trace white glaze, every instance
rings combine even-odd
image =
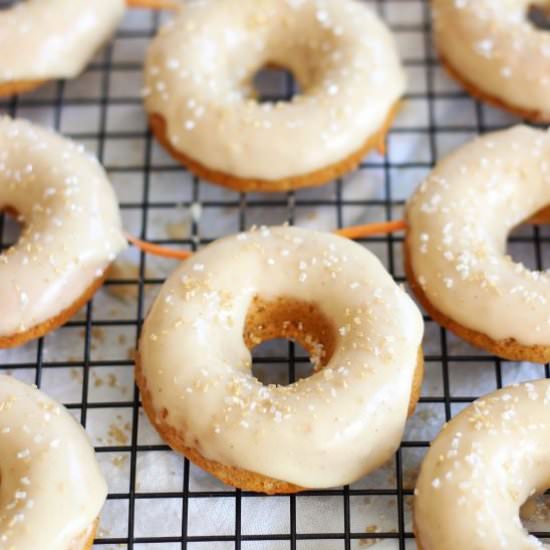
[[[90,529],[98,516],[107,494],[107,488],[96,461],[93,450],[84,431],[66,409],[36,389],[8,376],[0,375],[0,550],[76,550],[82,548],[83,536],[90,533]]]
[[[527,19],[527,9],[536,2],[529,0],[432,0],[434,19],[434,26],[438,48],[453,68],[461,74],[464,79],[486,94],[501,100],[507,105],[528,111],[538,111],[550,120],[550,33],[537,29]],[[541,0],[538,4],[550,6],[549,0]]]
[[[405,79],[392,36],[381,20],[365,5],[354,0],[208,0],[185,6],[180,17],[168,23],[150,46],[146,63],[146,109],[150,114],[159,113],[167,120],[170,145],[210,168],[240,177],[273,180],[305,174],[343,160],[360,148],[369,137],[382,127],[391,107],[404,92]],[[290,67],[305,93],[288,102],[258,104],[252,97],[251,76],[267,63]]]
[[[25,121],[0,116],[0,209],[12,207],[22,216],[24,229],[18,242],[0,255],[0,336],[8,336],[25,331],[56,316],[73,303],[89,288],[126,244],[122,231],[117,200],[104,171],[95,158],[85,152],[82,147],[49,131],[32,125]]]
[[[550,484],[550,379],[511,386],[481,398],[449,422],[433,443],[423,462],[417,485],[414,507],[415,526],[423,550],[532,550],[550,547],[530,536],[522,526],[519,515],[520,507],[532,493],[546,490]]]
[[[44,80],[75,77],[81,72],[100,46],[113,34],[123,15],[125,8],[125,0],[29,0],[18,4],[7,10],[0,10],[0,84],[12,82]]]
[[[189,447],[197,440],[203,457],[304,487],[328,487],[353,482],[387,460],[399,445],[403,431],[424,327],[420,313],[406,293],[398,287],[374,255],[356,243],[333,235],[288,227],[267,228],[222,239],[201,250],[177,269],[163,286],[145,322],[140,343],[140,362],[157,414],[165,407],[170,412],[165,422],[184,435]],[[315,303],[338,330],[336,350],[326,367],[311,376],[287,387],[262,385],[250,372],[251,355],[243,340],[244,322],[254,296],[267,300],[284,297]]]
[[[550,345],[550,277],[547,272],[531,271],[505,254],[507,237],[514,227],[550,203],[550,131],[538,130],[518,125],[511,129],[485,135],[463,146],[439,163],[410,199],[407,208],[408,233],[407,238],[409,256],[414,277],[434,307],[463,326],[484,334],[495,340],[513,338],[522,345]]]

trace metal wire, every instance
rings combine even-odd
[[[443,91],[437,85],[440,69],[432,47],[428,0],[375,0],[369,2],[384,18],[402,8],[416,15],[410,21],[390,23],[398,38],[406,34],[417,41],[424,54],[403,59],[408,71],[416,74],[424,85],[406,95],[406,101],[426,105],[426,123],[393,127],[388,136],[388,155],[382,157],[369,156],[360,166],[361,176],[367,180],[375,174],[382,175],[383,198],[351,198],[346,193],[346,184],[340,179],[329,185],[329,191],[289,193],[275,196],[256,194],[209,193],[209,184],[189,175],[184,169],[161,158],[151,133],[144,129],[111,129],[110,120],[113,108],[138,106],[142,103],[137,90],[135,95],[113,93],[116,80],[134,78],[143,70],[140,62],[116,57],[115,50],[121,42],[138,44],[154,36],[160,17],[151,13],[148,28],[121,30],[114,42],[105,48],[85,73],[97,88],[97,93],[67,91],[71,83],[59,82],[49,88],[50,93],[12,98],[0,103],[0,112],[34,119],[44,117],[59,131],[64,130],[63,120],[71,108],[95,109],[97,125],[93,131],[64,132],[71,137],[96,146],[99,159],[113,177],[128,175],[141,183],[141,197],[121,202],[123,213],[134,220],[140,237],[161,244],[176,245],[193,249],[213,240],[204,222],[193,220],[189,239],[152,239],[149,230],[152,212],[167,212],[200,204],[205,214],[225,209],[234,212],[235,230],[243,230],[269,210],[279,223],[294,223],[298,212],[314,209],[325,212],[332,210],[337,227],[350,223],[349,210],[363,209],[367,218],[381,214],[387,220],[398,218],[404,203],[400,182],[401,178],[429,170],[440,156],[440,138],[480,133],[507,125],[487,117],[491,111],[459,90]],[[127,503],[127,513],[119,517],[126,525],[123,536],[101,536],[95,543],[97,548],[218,548],[214,543],[225,543],[232,548],[306,548],[318,548],[324,540],[328,548],[350,548],[367,547],[383,541],[400,550],[414,548],[410,517],[410,503],[414,488],[405,478],[405,462],[409,461],[409,453],[421,455],[430,443],[425,438],[407,437],[394,457],[392,486],[343,487],[324,491],[309,491],[297,496],[274,496],[288,503],[288,530],[276,534],[243,532],[243,505],[263,496],[226,488],[198,491],[190,489],[191,467],[187,460],[181,462],[183,484],[180,490],[168,492],[141,492],[136,479],[138,456],[150,452],[170,452],[166,445],[151,445],[140,442],[139,426],[146,421],[140,413],[139,395],[136,388],[129,399],[97,402],[90,400],[90,370],[106,367],[134,368],[131,359],[116,357],[93,358],[91,346],[94,328],[130,330],[136,344],[146,307],[146,289],[158,287],[164,278],[147,276],[145,255],[140,254],[138,278],[109,281],[105,285],[135,285],[138,289],[135,315],[126,319],[101,318],[94,313],[94,299],[86,307],[83,316],[69,322],[61,331],[84,330],[81,359],[50,360],[45,355],[44,339],[28,346],[36,355],[14,363],[0,352],[0,371],[32,371],[35,383],[40,387],[45,373],[52,369],[74,368],[82,372],[82,390],[79,399],[64,404],[79,414],[83,426],[94,411],[129,411],[131,430],[128,444],[96,446],[97,454],[119,453],[129,456],[129,481],[127,490],[109,494],[108,500]],[[461,407],[479,396],[457,394],[452,387],[453,370],[482,364],[494,371],[494,387],[501,387],[513,365],[464,345],[454,352],[449,343],[452,337],[425,315],[427,331],[431,339],[425,358],[428,369],[439,372],[441,379],[440,391],[421,395],[420,406],[440,408],[446,421]],[[140,500],[175,500],[180,503],[181,527],[179,534],[170,536],[136,535],[138,519],[136,508]],[[189,511],[195,499],[228,499],[234,502],[234,528],[232,534],[192,534]],[[357,529],[352,520],[352,510],[357,498],[388,499],[395,504],[397,521],[394,529]],[[342,514],[341,529],[329,532],[309,532],[301,529],[300,511],[307,499],[321,499],[334,506],[334,514]],[[365,244],[378,252],[397,281],[405,282],[399,254],[403,238],[391,235],[364,239]],[[510,242],[519,247],[532,247],[536,269],[547,269],[547,246],[550,236],[534,226],[530,231],[511,237]],[[255,354],[254,363],[288,365],[289,381],[295,380],[296,368],[307,363],[308,358],[289,342],[275,355]],[[393,159],[395,136],[422,136],[428,143],[428,158]],[[167,174],[179,180],[188,191],[186,199],[160,200],[153,196],[155,178]],[[476,113],[472,122],[450,123],[438,115],[438,102],[459,101]],[[141,148],[134,161],[114,162],[108,153],[112,144],[122,144]],[[288,99],[294,92],[293,81],[287,77],[278,97]],[[4,217],[0,216],[0,250],[9,246],[4,237]],[[540,538],[550,539],[549,523],[545,531],[534,533]],[[550,377],[550,371],[548,365],[540,368],[540,376]]]

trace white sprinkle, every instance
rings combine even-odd
[[[477,52],[481,55],[485,57],[491,57],[494,45],[492,39],[486,38],[476,43],[475,48]]]
[[[21,305],[23,305],[23,306],[27,304],[29,300],[28,295],[26,292],[22,291],[20,291],[19,296]]]

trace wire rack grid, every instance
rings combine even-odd
[[[427,447],[445,421],[478,396],[512,382],[550,376],[549,367],[505,362],[466,345],[425,316],[426,379],[416,415],[409,420],[403,443],[391,461],[379,471],[353,485],[292,496],[267,497],[225,487],[174,453],[155,435],[143,413],[132,376],[132,355],[148,305],[175,263],[130,251],[124,257],[133,268],[121,270],[72,321],[56,332],[19,349],[0,352],[0,370],[33,383],[64,403],[89,431],[110,489],[94,548],[150,550],[300,549],[344,549],[373,547],[379,550],[416,548],[411,523],[411,505],[416,472]],[[148,132],[140,95],[143,53],[164,16],[139,10],[128,14],[115,39],[99,53],[84,75],[73,81],[54,83],[37,92],[0,102],[0,112],[48,125],[85,144],[107,168],[118,195],[126,228],[141,237],[161,244],[194,249],[222,235],[264,223],[292,223],[328,230],[346,225],[398,218],[409,193],[442,155],[477,134],[511,125],[515,120],[473,100],[444,75],[433,51],[428,0],[376,0],[367,2],[392,26],[410,81],[402,112],[387,138],[388,155],[371,154],[354,174],[320,188],[278,195],[232,193],[198,180],[167,157]],[[290,382],[307,370],[308,356],[293,343],[281,342],[259,348],[254,355],[255,370],[267,379],[285,375]],[[521,229],[510,238],[509,250],[537,270],[548,267],[550,232],[537,226]],[[405,282],[401,258],[402,236],[390,235],[365,239],[363,243],[377,254],[398,282]],[[267,73],[260,84],[268,98],[288,98],[294,93],[294,81],[285,73]],[[550,512],[525,519],[533,534],[550,542]],[[7,248],[17,234],[12,220],[0,216],[1,249]],[[544,496],[535,509],[544,509]]]

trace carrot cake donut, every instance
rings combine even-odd
[[[125,0],[29,0],[17,4],[6,10],[0,10],[0,97],[33,90],[47,81],[63,78],[72,78],[81,73],[100,46],[110,38],[123,16],[126,5]]]
[[[176,158],[201,177],[238,191],[279,191],[322,184],[354,168],[367,151],[381,143],[396,111],[396,106],[405,89],[405,78],[393,37],[385,25],[371,9],[356,0],[207,0],[186,5],[179,16],[162,28],[148,51],[145,72],[145,104],[152,128],[159,140]],[[253,76],[265,66],[285,67],[292,71],[300,85],[301,93],[286,101],[259,103],[254,97]]]
[[[20,238],[13,246],[0,253],[0,348],[16,346],[43,335],[62,324],[84,305],[103,281],[104,272],[118,253],[126,247],[116,197],[104,171],[95,158],[84,152],[82,147],[48,130],[37,127],[26,121],[0,117],[0,209],[16,214],[23,227]]]
[[[419,310],[373,255],[358,244],[339,236],[290,227],[274,227],[248,232],[216,241],[184,261],[165,283],[145,321],[139,345],[136,373],[144,407],[152,423],[170,446],[223,481],[239,488],[268,493],[296,492],[304,488],[322,488],[351,483],[386,462],[400,445],[406,420],[418,400],[423,369],[420,348],[424,325]],[[251,349],[266,340],[283,337],[300,342],[309,352],[315,367],[313,375],[287,386],[264,385],[251,373]]]
[[[422,464],[416,487],[414,503],[414,528],[419,550],[461,550],[465,549],[486,550],[508,549],[519,550],[539,550],[550,548],[527,532],[521,523],[519,512],[522,505],[531,495],[547,490],[550,483],[550,380],[540,380],[508,387],[481,398],[468,407],[449,422],[433,442]]]
[[[435,38],[442,62],[453,76],[474,96],[533,121],[550,122],[550,33],[536,27],[529,22],[527,15],[529,7],[538,3],[530,0],[432,0]],[[539,4],[548,6],[548,0],[541,0]]]
[[[488,134],[463,146],[439,163],[410,199],[406,209],[407,232],[405,248],[407,275],[412,288],[420,302],[435,320],[469,342],[503,358],[544,363],[550,361],[550,276],[548,272],[532,271],[506,254],[507,236],[512,229],[550,204],[550,131],[517,126],[511,129]]]
[[[84,431],[67,410],[38,390],[6,375],[0,375],[0,550],[24,550],[36,549],[53,550],[91,550],[96,529],[97,519],[107,495],[107,486],[101,474],[91,446]]]

